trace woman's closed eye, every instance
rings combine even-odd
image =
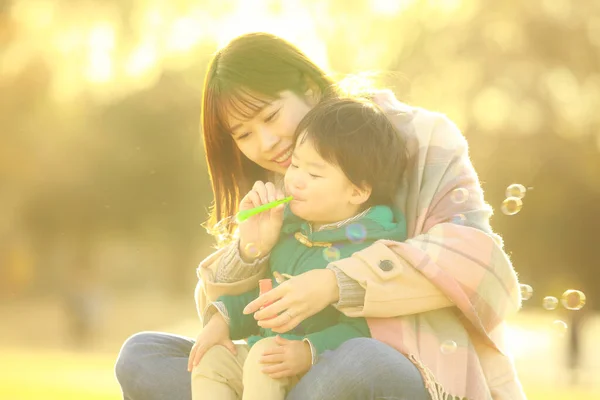
[[[264,122],[267,123],[273,121],[278,114],[279,113],[279,109],[278,109],[265,118]]]

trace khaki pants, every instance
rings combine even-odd
[[[298,381],[297,377],[273,379],[259,370],[264,366],[258,361],[266,349],[278,346],[272,337],[260,340],[250,348],[246,345],[236,344],[237,355],[233,355],[228,349],[220,345],[215,346],[208,350],[199,363],[192,371],[191,381],[192,391],[192,400],[284,400],[287,393]]]

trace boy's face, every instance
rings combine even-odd
[[[304,135],[300,135],[293,152],[291,163],[285,174],[285,184],[286,194],[295,197],[290,203],[291,211],[300,218],[320,225],[349,218],[358,213],[361,204],[369,197],[351,182],[337,165],[333,165],[325,161],[317,152],[310,137],[303,140]]]

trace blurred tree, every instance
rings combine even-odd
[[[211,241],[200,227],[212,200],[199,132],[199,112],[203,74],[212,51],[233,26],[243,32],[244,26],[277,27],[277,21],[289,14],[291,5],[266,4],[263,15],[229,21],[239,3],[233,0],[222,3],[85,2],[73,7],[70,1],[57,1],[50,28],[37,32],[25,18],[32,9],[22,6],[18,18],[11,14],[12,4],[0,2],[0,144],[0,218],[0,234],[10,235],[12,226],[24,225],[35,240],[37,261],[65,242],[89,252],[94,251],[84,243],[111,233],[132,245],[150,232],[157,232],[175,256],[161,268],[166,274],[145,274],[145,265],[134,265],[127,273],[144,282],[162,282],[174,292],[189,293],[195,282],[194,268],[201,256],[209,253]],[[531,306],[547,294],[557,296],[570,286],[589,292],[600,282],[594,248],[600,216],[600,113],[600,8],[597,2],[510,1],[491,3],[482,0],[393,2],[328,0],[302,2],[315,20],[311,26],[285,26],[311,52],[306,36],[317,35],[323,42],[313,43],[317,51],[326,45],[328,66],[338,75],[367,69],[381,72],[384,85],[393,87],[401,100],[445,113],[462,129],[469,141],[471,155],[490,202],[496,210],[492,225],[504,236],[505,245],[523,281],[532,285],[536,293]],[[83,69],[90,57],[90,28],[108,22],[116,42],[110,58],[114,80],[103,84],[86,82]],[[181,17],[192,18],[205,29],[190,49],[176,56],[165,45]],[[506,186],[515,182],[529,187],[521,213],[508,217],[499,212]],[[142,48],[137,63],[152,62],[152,79],[127,78],[123,71],[134,50]],[[61,274],[40,260],[37,265],[39,285],[47,284]],[[64,98],[56,95],[58,85],[67,85],[74,92]],[[153,258],[157,249],[143,250]],[[72,260],[86,260],[85,256],[71,256]],[[195,32],[193,23],[184,38]]]

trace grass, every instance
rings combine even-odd
[[[47,301],[8,307],[0,305],[2,320],[0,327],[0,398],[4,400],[122,400],[121,391],[113,372],[115,359],[123,340],[133,333],[148,329],[174,333],[194,337],[199,331],[199,324],[195,312],[188,299],[181,300],[156,297],[133,297],[112,304],[97,336],[93,351],[79,352],[49,349],[62,347],[67,341],[61,323],[62,314],[61,303]],[[589,389],[581,387],[570,390],[566,383],[568,377],[560,367],[566,364],[565,359],[567,338],[558,336],[552,330],[552,322],[559,316],[549,312],[521,312],[511,324],[509,339],[518,369],[529,400],[583,400],[600,399],[600,353],[597,341],[600,334],[600,316],[591,319],[582,337],[582,367],[588,373],[585,380],[589,385]]]
[[[115,400],[121,399],[120,389],[113,374],[114,356],[50,352],[37,353],[31,352],[2,351],[0,359],[0,399],[13,400],[45,399],[50,400],[58,399]]]
[[[80,353],[19,351],[13,350],[0,350],[0,399],[7,400],[31,400],[35,399],[56,400],[121,400],[120,390],[113,373],[113,368],[115,355],[109,354],[84,354]],[[529,400],[566,400],[570,399],[589,400],[600,398],[600,392],[587,392],[582,389],[573,390],[566,388],[558,388],[547,385],[531,386],[524,382]]]

